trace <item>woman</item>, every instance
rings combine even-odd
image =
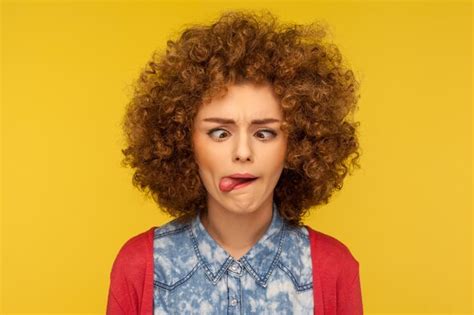
[[[301,220],[310,207],[327,202],[334,191],[342,188],[342,182],[351,166],[356,166],[359,155],[356,128],[358,124],[346,118],[356,109],[358,84],[351,70],[342,65],[339,49],[324,40],[324,28],[316,24],[308,26],[295,25],[281,26],[271,14],[259,15],[241,12],[227,12],[211,25],[189,27],[176,42],[169,41],[165,55],[155,54],[142,74],[124,120],[128,143],[124,163],[135,168],[134,185],[150,194],[161,208],[176,219],[135,236],[123,245],[112,267],[107,314],[363,314],[358,262],[340,241],[302,224]]]

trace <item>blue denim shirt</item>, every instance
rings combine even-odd
[[[271,224],[261,238],[244,256],[236,260],[215,242],[204,227],[198,214],[189,224],[179,224],[174,220],[154,230],[154,314],[309,314],[313,314],[313,294],[312,271],[309,237],[306,228],[290,227],[280,215],[274,202]]]

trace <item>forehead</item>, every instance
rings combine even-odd
[[[229,86],[226,95],[220,98],[215,98],[210,102],[201,106],[198,111],[198,116],[203,117],[211,115],[215,116],[238,119],[257,118],[281,118],[281,112],[280,103],[273,91],[271,85],[256,85],[252,83],[243,83]]]

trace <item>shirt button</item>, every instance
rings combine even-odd
[[[230,303],[232,306],[236,306],[238,302],[237,299],[232,299]]]
[[[231,264],[230,269],[232,271],[238,274],[239,272],[240,274],[241,268],[238,264],[234,262],[234,263]]]

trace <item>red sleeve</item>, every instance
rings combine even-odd
[[[115,296],[113,292],[112,288],[109,289],[107,307],[106,314],[109,315],[126,315],[126,313]]]
[[[346,259],[346,261],[342,268],[337,280],[337,315],[356,315],[363,314],[363,310],[360,281],[359,272],[359,263],[353,256],[349,254]]]
[[[359,273],[359,264],[345,244],[333,237],[311,228],[307,226],[310,234],[311,250],[313,269],[314,297],[315,303],[314,314],[341,315],[358,315],[363,314],[363,309]]]
[[[108,296],[107,308],[106,315],[136,315],[140,314],[141,304],[145,280],[147,259],[149,259],[149,255],[147,255],[147,247],[148,247],[146,235],[143,233],[131,238],[123,245],[114,261],[110,275],[110,284]]]

